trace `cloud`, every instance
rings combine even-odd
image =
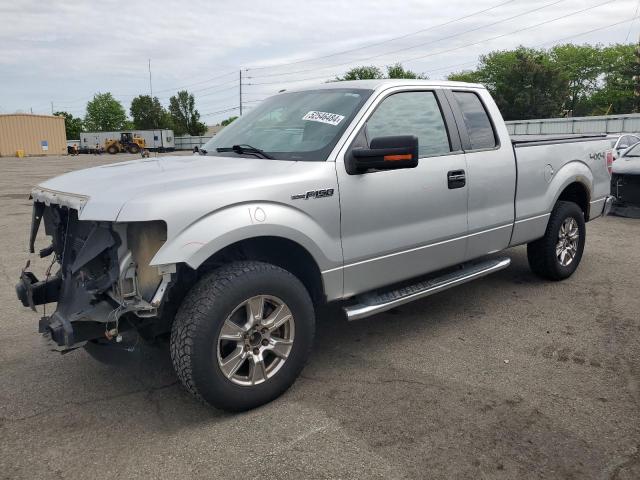
[[[600,8],[502,38],[469,46],[464,45],[599,4],[605,0],[566,0],[542,10],[489,27],[483,26],[555,1],[534,2],[515,0],[491,11],[390,42],[334,56],[282,66],[263,67],[322,56],[405,35],[505,2],[500,0],[451,0],[445,3],[436,0],[396,2],[389,1],[283,0],[275,2],[243,1],[230,2],[201,0],[185,3],[143,0],[132,2],[109,0],[94,2],[75,0],[21,1],[0,0],[0,18],[4,19],[0,37],[0,111],[48,111],[52,100],[55,108],[82,114],[87,100],[97,91],[111,91],[128,107],[131,97],[149,90],[147,62],[151,58],[154,90],[166,105],[169,95],[179,87],[195,84],[197,106],[203,114],[238,105],[237,73],[242,67],[246,84],[243,89],[248,108],[261,98],[284,88],[299,87],[332,78],[356,64],[386,65],[403,60],[406,67],[440,79],[451,71],[473,65],[479,55],[495,49],[511,48],[520,44],[532,46],[632,18],[636,0],[618,0]],[[620,42],[626,39],[629,23],[574,39],[578,42]],[[206,121],[217,121],[226,114],[207,116]],[[462,48],[444,53],[437,53],[457,46]],[[637,23],[632,34],[639,32]]]

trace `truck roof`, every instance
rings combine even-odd
[[[286,90],[287,92],[298,91],[325,89],[354,88],[374,90],[383,90],[387,88],[399,86],[418,86],[447,87],[460,87],[484,89],[485,88],[482,84],[440,80],[401,79],[375,79],[373,80],[362,80],[336,81],[296,88],[290,90]]]

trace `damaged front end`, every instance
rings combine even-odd
[[[122,223],[78,220],[78,212],[82,207],[69,202],[54,203],[35,197],[29,246],[30,252],[35,251],[35,239],[42,222],[46,233],[51,239],[51,245],[39,252],[41,257],[54,256],[44,279],[40,280],[26,266],[16,287],[17,294],[23,305],[35,310],[36,306],[57,302],[57,308],[52,314],[42,316],[39,323],[39,331],[51,339],[56,350],[65,351],[77,348],[90,341],[114,342],[121,338],[120,333],[129,329],[145,329],[151,322],[155,329],[162,328],[159,321],[164,300],[176,266],[149,267],[151,259],[166,240],[166,224],[161,221]],[[57,263],[58,269],[54,274],[50,272]]]

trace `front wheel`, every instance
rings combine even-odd
[[[305,287],[295,276],[279,267],[262,262],[242,261],[221,267],[200,280],[187,295],[177,313],[171,333],[171,355],[176,373],[184,385],[194,396],[215,407],[230,411],[240,411],[250,409],[270,401],[282,394],[296,379],[307,360],[314,337],[315,322],[313,305]]]
[[[527,256],[531,270],[541,277],[553,280],[561,280],[567,278],[573,274],[581,261],[586,239],[586,231],[584,215],[579,206],[573,202],[559,201],[554,208],[551,214],[544,237],[528,244],[527,249]]]

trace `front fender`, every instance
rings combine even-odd
[[[151,261],[151,265],[159,265],[183,262],[195,269],[211,256],[225,247],[242,240],[262,236],[273,236],[286,238],[299,244],[311,254],[321,271],[339,267],[342,263],[342,255],[338,230],[330,231],[324,228],[313,218],[303,211],[287,205],[268,202],[252,202],[229,206],[211,213],[195,221],[164,244]]]

